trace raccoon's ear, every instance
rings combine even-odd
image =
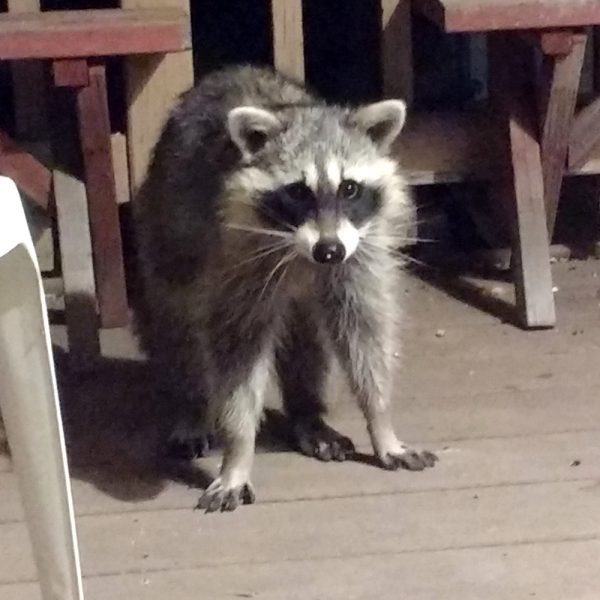
[[[245,159],[249,159],[263,148],[267,142],[280,132],[283,126],[277,116],[267,110],[251,106],[241,106],[233,109],[228,113],[227,122],[230,137],[240,150]]]
[[[360,107],[351,113],[351,123],[365,132],[373,141],[378,146],[385,151],[389,148],[401,131],[406,119],[406,105],[404,101],[400,100],[385,100]]]

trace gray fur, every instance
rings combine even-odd
[[[174,409],[189,418],[191,409],[203,427],[220,429],[227,443],[220,475],[201,498],[200,506],[208,510],[230,510],[255,498],[249,481],[256,429],[262,408],[262,397],[268,369],[275,366],[300,450],[323,459],[344,459],[353,452],[352,443],[324,424],[322,391],[330,352],[338,353],[365,415],[376,455],[386,468],[431,466],[426,454],[414,454],[396,439],[390,420],[390,367],[396,339],[394,325],[401,310],[396,292],[397,259],[393,249],[401,244],[402,229],[412,217],[410,200],[395,164],[385,156],[387,147],[402,125],[400,103],[354,110],[325,105],[296,84],[263,68],[232,68],[209,76],[183,97],[173,111],[154,152],[148,174],[134,205],[143,291],[136,318],[142,343],[161,378],[160,389],[172,399]],[[346,261],[335,265],[316,265],[304,251],[312,236],[330,235],[345,217],[335,198],[336,177],[347,173],[377,189],[378,208],[358,229],[348,225],[357,248],[348,247]],[[257,209],[258,197],[302,179],[313,186],[318,207],[309,229],[272,224]]]

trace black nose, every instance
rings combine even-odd
[[[338,241],[321,241],[316,243],[313,249],[313,256],[316,262],[326,264],[328,263],[333,264],[342,262],[345,256],[345,249],[342,243]]]

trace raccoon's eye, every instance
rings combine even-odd
[[[288,196],[289,196],[294,200],[300,202],[304,202],[313,199],[313,193],[311,189],[303,183],[299,182],[288,185],[284,188]]]
[[[351,200],[355,198],[359,195],[361,190],[361,186],[357,182],[353,180],[345,180],[341,182],[338,192],[344,199]]]

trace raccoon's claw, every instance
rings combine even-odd
[[[426,450],[419,452],[407,447],[401,454],[388,454],[379,458],[384,468],[391,470],[405,469],[412,471],[421,471],[426,468],[433,467],[438,458],[434,453]]]
[[[232,487],[228,487],[223,484],[222,479],[217,477],[205,491],[199,500],[196,509],[203,509],[206,513],[220,511],[222,512],[235,510],[240,504],[250,504],[254,503],[256,498],[253,486],[249,482],[240,486]]]
[[[323,461],[344,461],[356,452],[353,442],[348,438],[342,435],[329,426],[320,418],[315,419],[298,421],[293,424],[294,442],[298,449],[304,454],[308,456],[315,457]]]

